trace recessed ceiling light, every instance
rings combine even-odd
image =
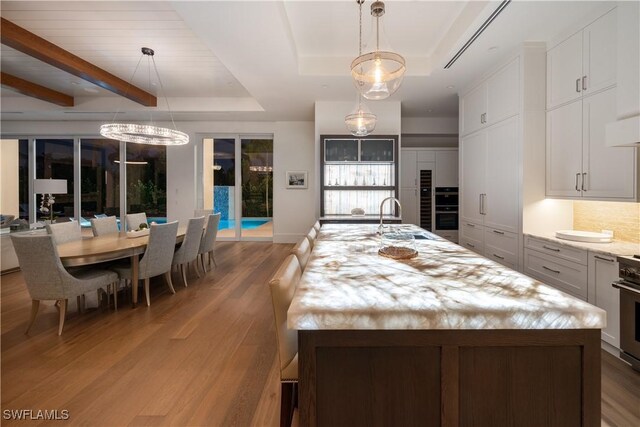
[[[99,91],[98,89],[90,87],[86,87],[82,89],[84,89],[84,91],[91,93],[98,93]]]
[[[498,48],[498,46],[492,46],[488,48],[488,51],[491,52],[496,51]]]
[[[76,85],[80,85],[80,82],[74,81],[72,81],[71,84]]]
[[[433,113],[433,109],[427,109],[427,112],[431,113],[432,111]]]
[[[456,87],[453,85],[448,85],[447,87],[448,89],[452,89]]]
[[[328,85],[327,84],[323,84],[321,87],[323,88],[321,89],[327,89],[328,87]]]

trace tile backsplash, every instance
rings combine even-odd
[[[574,201],[573,206],[573,227],[575,230],[592,231],[599,232],[604,229],[613,230],[615,239],[636,243],[640,243],[640,203],[612,202],[580,201]]]

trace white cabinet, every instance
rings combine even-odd
[[[618,348],[620,347],[620,323],[619,290],[613,287],[612,283],[618,279],[618,264],[613,256],[589,252],[588,270],[589,280],[589,302],[605,310],[607,314],[607,324],[601,334],[602,340]]]
[[[547,112],[546,188],[546,196],[575,197],[581,197],[580,183],[582,168],[582,102],[578,101]]]
[[[400,182],[400,188],[413,188],[417,187],[417,152],[414,150],[401,150],[400,169],[400,173],[401,177]]]
[[[601,200],[635,200],[637,192],[637,149],[632,147],[608,147],[606,143],[605,125],[616,120],[616,89],[612,88],[580,100],[557,108],[547,112],[546,196]]]
[[[458,187],[458,150],[453,150],[449,151],[435,151],[435,158],[436,170],[435,175],[435,187]]]
[[[459,191],[461,195],[461,202],[460,221],[481,224],[483,223],[483,215],[481,207],[481,199],[485,189],[486,169],[487,133],[482,131],[463,138],[460,140],[460,181],[461,187]]]
[[[582,89],[584,95],[595,92],[613,85],[616,83],[616,60],[617,56],[616,43],[616,31],[617,15],[615,10],[613,10],[600,18],[584,29],[583,36],[583,73],[585,77]]]
[[[400,188],[400,200],[402,207],[402,219],[403,223],[412,224],[419,224],[418,211],[418,188]]]
[[[582,166],[583,180],[581,186],[583,198],[605,199],[612,198],[620,199],[627,198],[631,199],[635,197],[636,149],[631,147],[608,147],[606,143],[605,125],[616,120],[616,89],[610,89],[587,98],[583,100],[583,123]]]
[[[461,156],[462,210],[461,221],[471,222],[496,228],[506,231],[514,232],[518,231],[519,201],[519,188],[518,129],[518,118],[514,117],[481,131],[461,139]]]
[[[467,135],[478,130],[496,123],[518,113],[519,105],[519,59],[515,59],[494,74],[484,82],[463,96],[460,101],[461,129],[461,135]]]
[[[582,30],[550,49],[547,54],[547,108],[551,109],[568,102],[576,100],[615,84],[616,76],[616,11],[612,10]]]

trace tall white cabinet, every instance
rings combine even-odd
[[[542,159],[544,155],[544,134],[533,132],[525,137],[524,127],[529,128],[544,121],[545,107],[544,92],[541,97],[537,88],[544,87],[546,47],[542,44],[530,44],[524,46],[517,56],[487,75],[466,91],[461,92],[460,113],[461,138],[460,143],[460,244],[495,261],[517,270],[522,270],[523,260],[523,241],[522,234],[523,212],[523,193],[526,185],[535,187],[544,195],[544,177],[527,181],[524,173],[523,152],[533,153]],[[478,102],[479,93],[485,98],[484,102]],[[481,118],[473,122],[470,118],[477,117],[480,112]]]
[[[616,9],[603,15],[582,30],[557,44],[547,52],[547,123],[546,146],[546,193],[547,197],[579,199],[638,201],[638,149],[630,147],[607,147],[605,133],[606,124],[616,121]]]

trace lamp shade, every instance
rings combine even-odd
[[[67,180],[63,179],[34,179],[34,193],[39,194],[67,194]]]

